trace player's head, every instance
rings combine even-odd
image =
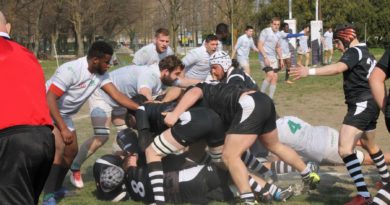
[[[343,51],[349,48],[352,41],[354,41],[357,37],[356,31],[353,25],[346,23],[348,24],[343,24],[336,26],[335,30],[333,34],[333,39],[337,49]]]
[[[216,35],[212,34],[206,36],[205,45],[206,49],[209,54],[213,54],[217,49],[218,43],[218,39]]]
[[[100,176],[100,185],[103,192],[110,192],[112,191],[123,183],[124,177],[125,175],[123,169],[119,167],[115,166],[110,166],[105,169],[102,172]]]
[[[161,75],[160,78],[163,84],[169,86],[173,85],[173,84],[178,78],[181,74],[184,68],[184,65],[180,59],[174,55],[171,55],[164,58],[159,62],[159,66]]]
[[[302,29],[303,29],[303,30],[306,36],[307,35],[308,35],[310,31],[310,26],[307,24],[305,24]]]
[[[287,33],[289,32],[289,24],[285,22],[281,25],[282,30]]]
[[[273,19],[272,17],[271,24],[271,28],[273,32],[275,32],[279,31],[280,25],[281,20],[280,19],[279,17],[274,17]]]
[[[88,51],[87,58],[89,64],[89,68],[92,73],[97,73],[101,75],[102,75],[109,69],[110,65],[110,61],[113,54],[113,48],[107,43],[103,41],[95,41],[91,46]]]
[[[117,142],[120,148],[129,155],[138,154],[139,150],[138,143],[138,136],[136,132],[129,128],[125,129],[118,133],[117,138]]]
[[[162,53],[166,51],[168,49],[169,43],[169,30],[164,28],[160,28],[156,30],[155,35],[155,39],[156,49],[158,53]]]
[[[8,23],[7,22],[5,17],[3,13],[0,10],[0,32],[4,32],[9,34],[11,29],[11,25]]]
[[[227,24],[223,23],[219,23],[216,27],[216,36],[217,36],[219,40],[225,40],[229,35],[229,28]]]
[[[230,57],[226,52],[222,51],[218,51],[211,55],[211,56],[209,60],[211,69],[210,71],[214,77],[215,76],[217,79],[218,80],[222,80],[226,75],[226,73],[228,70],[232,65],[232,61]]]
[[[245,34],[250,37],[254,36],[253,35],[253,31],[254,33],[253,28],[254,27],[247,25],[245,29]]]

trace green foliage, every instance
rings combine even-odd
[[[388,25],[390,25],[390,9],[383,9],[390,4],[390,0],[361,0],[357,1],[353,0],[322,0],[320,2],[321,16],[323,21],[324,27],[332,26],[333,28],[338,24],[346,23],[346,22],[354,24],[357,30],[359,39],[363,42],[366,28],[368,44],[372,47],[388,47],[390,44],[390,34],[388,31]],[[268,26],[271,19],[276,16],[280,17],[282,19],[288,19],[288,2],[285,0],[271,0],[269,4],[262,5],[260,11],[255,16],[255,21],[260,28],[260,30]],[[292,3],[293,8],[292,9],[293,16],[297,21],[297,30],[300,31],[304,25],[309,24],[315,17],[315,0],[293,0]]]

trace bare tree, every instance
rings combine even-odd
[[[84,18],[83,11],[84,13],[83,6],[83,1],[81,0],[65,0],[64,4],[68,10],[68,14],[67,19],[72,25],[76,40],[77,44],[77,56],[83,56],[84,54],[84,48],[83,29],[83,24]]]
[[[159,0],[160,3],[165,14],[169,19],[169,22],[171,35],[172,46],[175,53],[177,49],[177,39],[179,24],[179,19],[181,15],[180,11],[183,4],[183,0],[168,0],[162,1],[164,0]]]

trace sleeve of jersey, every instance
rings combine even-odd
[[[143,61],[145,61],[145,50],[142,48],[134,54],[134,57],[132,62],[134,63],[132,64],[139,65],[144,65],[147,63]]]
[[[264,30],[260,33],[259,40],[265,42],[266,38],[266,30]]]
[[[389,72],[388,74],[390,63],[390,49],[387,49],[379,61],[376,66],[383,70],[385,72],[387,77],[389,77]]]
[[[189,52],[182,60],[183,64],[185,65],[185,69],[188,70],[188,66],[190,66],[196,62],[196,58],[195,51],[193,51],[193,50]]]
[[[240,38],[242,37],[238,38],[236,45],[235,44],[235,49],[238,49],[241,45],[242,38]]]
[[[66,92],[73,83],[75,76],[74,68],[67,65],[63,65],[58,68],[56,72],[52,78],[52,83],[50,87],[49,90],[54,91],[50,89],[52,86],[53,85],[55,85],[55,87],[63,92]]]
[[[112,83],[112,81],[109,74],[107,73],[106,72],[103,76],[101,86],[99,87],[102,87],[107,84],[110,83]]]
[[[351,47],[353,48],[349,48],[343,55],[339,61],[340,62],[345,63],[348,67],[348,69],[352,69],[354,66],[358,64],[360,60],[359,58],[359,54],[356,48]]]
[[[137,91],[138,91],[142,88],[149,88],[151,91],[157,84],[158,78],[150,72],[144,72],[138,77],[137,84]]]
[[[256,44],[255,46],[254,41],[252,37],[250,40],[251,48],[254,49],[256,48]]]

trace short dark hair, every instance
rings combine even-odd
[[[283,24],[282,22],[281,28],[283,29],[287,26],[289,26],[289,24],[285,22]]]
[[[184,65],[180,59],[176,56],[174,55],[170,55],[164,58],[159,62],[159,67],[161,72],[164,69],[168,69],[169,72],[173,72],[178,66],[182,70],[184,69]]]
[[[249,25],[247,25],[245,29],[245,31],[250,30],[248,29],[253,29],[253,27]]]
[[[161,34],[165,36],[169,36],[169,30],[165,28],[161,28],[157,29],[155,33],[155,37],[157,37]]]
[[[205,39],[206,43],[207,43],[211,41],[217,41],[218,40],[217,36],[213,34],[210,34],[206,36],[206,41]]]
[[[229,29],[227,24],[223,23],[219,23],[216,27],[216,34],[224,34],[229,33]]]
[[[274,17],[271,19],[271,23],[273,23],[275,21],[281,21],[280,17]]]
[[[87,58],[88,59],[95,58],[93,57],[102,58],[106,55],[108,55],[112,56],[113,54],[113,49],[111,45],[103,41],[95,41],[91,46],[88,51]]]

